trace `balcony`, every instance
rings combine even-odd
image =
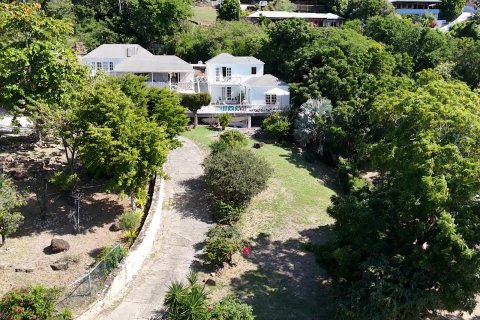
[[[214,78],[212,83],[210,84],[223,84],[228,85],[241,84],[242,82],[242,77],[223,76],[219,76],[221,77],[216,77]]]
[[[193,91],[194,90],[194,86],[193,82],[147,82],[147,86],[150,87],[165,88],[165,87],[171,90],[179,92]]]
[[[290,105],[277,105],[279,104],[271,105],[267,105],[239,104],[227,104],[225,105],[210,105],[202,107],[198,112],[199,115],[206,114],[218,114],[222,113],[245,114],[266,114],[276,112],[281,112],[290,110]]]

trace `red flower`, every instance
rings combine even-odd
[[[242,254],[247,255],[250,253],[250,248],[248,246],[244,246],[242,249]]]
[[[208,311],[212,311],[213,309],[210,305],[208,308]]]

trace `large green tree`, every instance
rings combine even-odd
[[[169,141],[164,127],[137,111],[130,98],[122,91],[121,86],[99,77],[91,87],[87,88],[80,98],[78,106],[75,112],[76,124],[83,133],[79,142],[79,155],[87,170],[97,177],[106,177],[109,181],[109,187],[131,196],[132,207],[135,207],[135,198],[138,194],[144,198],[146,185],[155,173],[163,173],[161,166],[165,163],[168,150]]]
[[[0,105],[8,109],[32,115],[36,114],[36,103],[43,103],[51,109],[61,108],[66,104],[71,93],[81,87],[85,76],[85,69],[79,65],[76,56],[67,43],[68,36],[74,31],[69,23],[46,16],[38,4],[20,4],[3,4],[0,8]]]
[[[442,17],[448,21],[452,21],[458,17],[462,11],[463,7],[465,6],[466,2],[465,0],[442,0],[440,4],[440,12]]]
[[[414,90],[403,89],[379,95],[370,112],[370,121],[385,133],[373,147],[374,168],[382,175],[371,187],[366,187],[347,196],[335,196],[328,213],[336,220],[334,227],[336,240],[322,255],[339,294],[337,308],[339,319],[420,319],[439,309],[470,311],[475,307],[475,296],[479,291],[480,250],[480,220],[477,196],[480,190],[480,97],[461,82],[446,81],[432,75],[422,74]]]

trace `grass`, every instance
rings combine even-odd
[[[216,9],[210,6],[193,6],[192,9],[193,13],[193,17],[192,20],[200,24],[212,24],[216,21],[217,17],[217,13]]]
[[[289,144],[281,145],[267,144],[259,149],[251,149],[259,156],[265,159],[275,170],[267,189],[253,199],[240,222],[240,227],[243,237],[252,239],[252,254],[247,257],[238,257],[236,266],[221,271],[216,279],[217,286],[213,288],[212,296],[219,298],[229,293],[234,293],[252,306],[257,319],[331,319],[328,308],[331,304],[325,286],[321,285],[321,281],[324,276],[323,271],[315,262],[313,254],[302,251],[302,241],[319,243],[331,235],[318,227],[330,225],[333,221],[325,211],[330,204],[330,197],[335,194],[335,171],[318,161],[311,160]],[[205,126],[201,126],[182,134],[196,143],[204,152],[208,152],[208,145],[218,136],[218,132]],[[250,147],[256,142],[250,139]]]

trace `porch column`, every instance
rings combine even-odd
[[[151,74],[151,84],[153,85],[154,80],[153,75],[153,71]]]
[[[250,128],[252,127],[251,124],[252,117],[250,116],[248,116],[247,119],[247,128],[251,129]]]

